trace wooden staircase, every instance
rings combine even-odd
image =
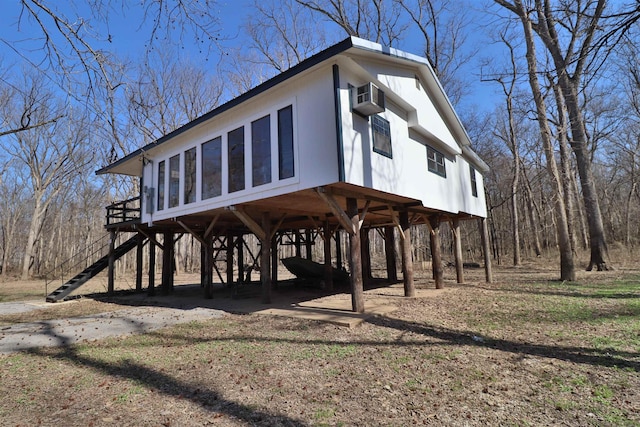
[[[57,289],[49,294],[46,298],[46,302],[57,302],[69,299],[69,295],[106,268],[109,266],[109,255],[107,254],[75,276],[69,280]],[[137,246],[138,241],[137,236],[134,236],[114,249],[114,258],[118,259]]]

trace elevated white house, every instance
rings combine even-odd
[[[140,211],[123,203],[110,207],[107,228],[113,231],[137,231],[157,245],[156,232],[165,234],[163,252],[171,258],[171,232],[190,232],[203,244],[203,285],[209,290],[212,277],[212,242],[226,240],[227,255],[233,259],[234,240],[250,232],[260,238],[262,294],[264,302],[269,302],[273,267],[271,256],[278,234],[294,230],[320,230],[325,238],[328,282],[331,262],[331,237],[338,228],[349,233],[351,286],[354,311],[362,311],[362,270],[361,229],[381,228],[390,235],[387,250],[392,252],[394,232],[401,237],[405,294],[413,294],[410,239],[405,237],[411,224],[428,222],[436,239],[439,222],[446,220],[457,226],[458,220],[486,218],[483,178],[489,167],[473,152],[468,135],[426,59],[351,36],[161,138],[98,170],[98,174],[112,173],[141,177]],[[163,287],[171,287],[171,273],[162,276]]]

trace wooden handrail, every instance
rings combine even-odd
[[[106,219],[106,226],[134,221],[139,221],[141,217],[141,209],[140,202],[141,198],[139,196],[127,200],[114,203],[106,207],[107,212]]]

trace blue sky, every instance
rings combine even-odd
[[[110,13],[108,26],[101,25],[97,30],[104,36],[111,35],[111,42],[93,42],[94,46],[114,52],[120,57],[128,57],[133,59],[144,54],[149,33],[149,28],[139,28],[142,21],[142,11],[137,2],[125,2],[113,2],[119,6],[114,6]],[[16,0],[0,0],[2,4],[2,13],[0,13],[0,49],[1,69],[5,69],[9,66],[18,66],[25,61],[10,46],[20,46],[20,52],[34,63],[38,63],[43,54],[38,49],[42,44],[42,40],[34,40],[35,21],[23,19],[22,27],[18,27],[17,23],[20,12],[20,3]],[[253,0],[237,0],[233,1],[221,0],[215,4],[215,13],[219,16],[220,32],[226,46],[244,46],[242,24],[246,15],[251,13]],[[481,83],[478,69],[471,68],[467,71],[470,83],[472,95],[467,99],[468,106],[476,104],[483,109],[494,103],[495,93],[498,88],[495,84]],[[193,39],[187,36],[181,49],[175,49],[176,55],[187,55],[191,62],[210,65],[217,63],[219,50],[214,48],[210,53],[200,51]],[[48,4],[62,13],[70,14],[69,0],[49,0]],[[420,55],[421,45],[410,43],[411,37],[407,37],[403,48],[412,53]],[[162,40],[155,43],[155,48],[163,48]],[[75,1],[76,6],[80,7],[83,1]],[[81,14],[91,16],[87,9]],[[421,36],[413,38],[421,41]],[[482,35],[475,34],[476,39]],[[327,31],[331,30],[327,23]],[[176,60],[182,59],[178,56]]]

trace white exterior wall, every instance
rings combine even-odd
[[[462,150],[449,130],[421,85],[417,87],[414,73],[407,70],[394,69],[400,76],[391,76],[378,71],[370,63],[367,71],[383,82],[410,107],[397,105],[389,101],[390,89],[382,88],[387,96],[387,109],[379,115],[390,122],[392,153],[392,159],[373,151],[373,135],[371,121],[351,111],[348,85],[359,86],[367,83],[356,70],[341,68],[341,100],[344,138],[345,180],[350,183],[420,200],[424,206],[455,214],[462,212],[480,216],[486,216],[483,182],[480,173],[476,172],[478,197],[472,195],[468,162],[462,156]],[[428,170],[427,159],[427,144],[445,156],[446,178]]]
[[[270,89],[246,102],[227,111],[200,125],[184,132],[145,155],[150,162],[143,168],[143,181],[145,187],[155,187],[153,213],[148,215],[148,199],[143,196],[142,222],[148,222],[181,216],[328,184],[338,181],[338,167],[334,107],[332,71],[330,65],[324,68],[289,80],[283,85]],[[251,122],[263,117],[268,114],[271,118],[271,183],[252,188],[251,143]],[[202,201],[201,192],[202,162],[201,145],[218,136],[222,137],[222,195]],[[294,177],[279,181],[278,150],[278,126],[277,111],[289,105],[293,106]],[[227,133],[244,125],[245,147],[245,190],[228,193]],[[197,149],[196,164],[196,202],[184,204],[184,152],[193,147]],[[168,208],[169,190],[169,159],[177,154],[181,155],[180,202],[178,207]],[[158,189],[157,185],[158,163],[165,160],[165,209],[157,210]]]
[[[462,212],[479,216],[487,216],[482,176],[476,171],[478,196],[472,196],[468,162],[462,157],[462,149],[429,97],[423,82],[417,85],[415,68],[392,67],[385,63],[342,60],[338,57],[335,62],[328,61],[313,69],[300,74],[180,134],[145,153],[145,165],[143,169],[143,186],[155,188],[152,213],[148,213],[148,200],[143,190],[142,222],[150,223],[155,220],[168,219],[334,183],[339,181],[338,143],[336,137],[332,66],[339,63],[341,112],[342,116],[344,169],[346,182],[422,201],[423,206],[455,214]],[[351,111],[348,85],[359,86],[371,81],[372,77],[387,94],[387,109],[380,115],[390,122],[392,151],[392,159],[373,151],[373,134],[370,121]],[[270,114],[271,120],[271,183],[252,188],[251,141],[251,122]],[[201,144],[220,136],[222,140],[222,195],[202,201],[201,192]],[[292,178],[278,180],[278,109],[293,106],[293,122],[295,174]],[[244,125],[245,139],[245,190],[228,193],[227,133]],[[184,152],[196,146],[196,202],[184,204]],[[169,159],[178,153],[181,157],[179,206],[168,209],[169,189]],[[427,164],[427,144],[445,156],[446,178],[429,171]],[[157,210],[158,185],[157,180],[159,162],[165,160],[165,209]]]

